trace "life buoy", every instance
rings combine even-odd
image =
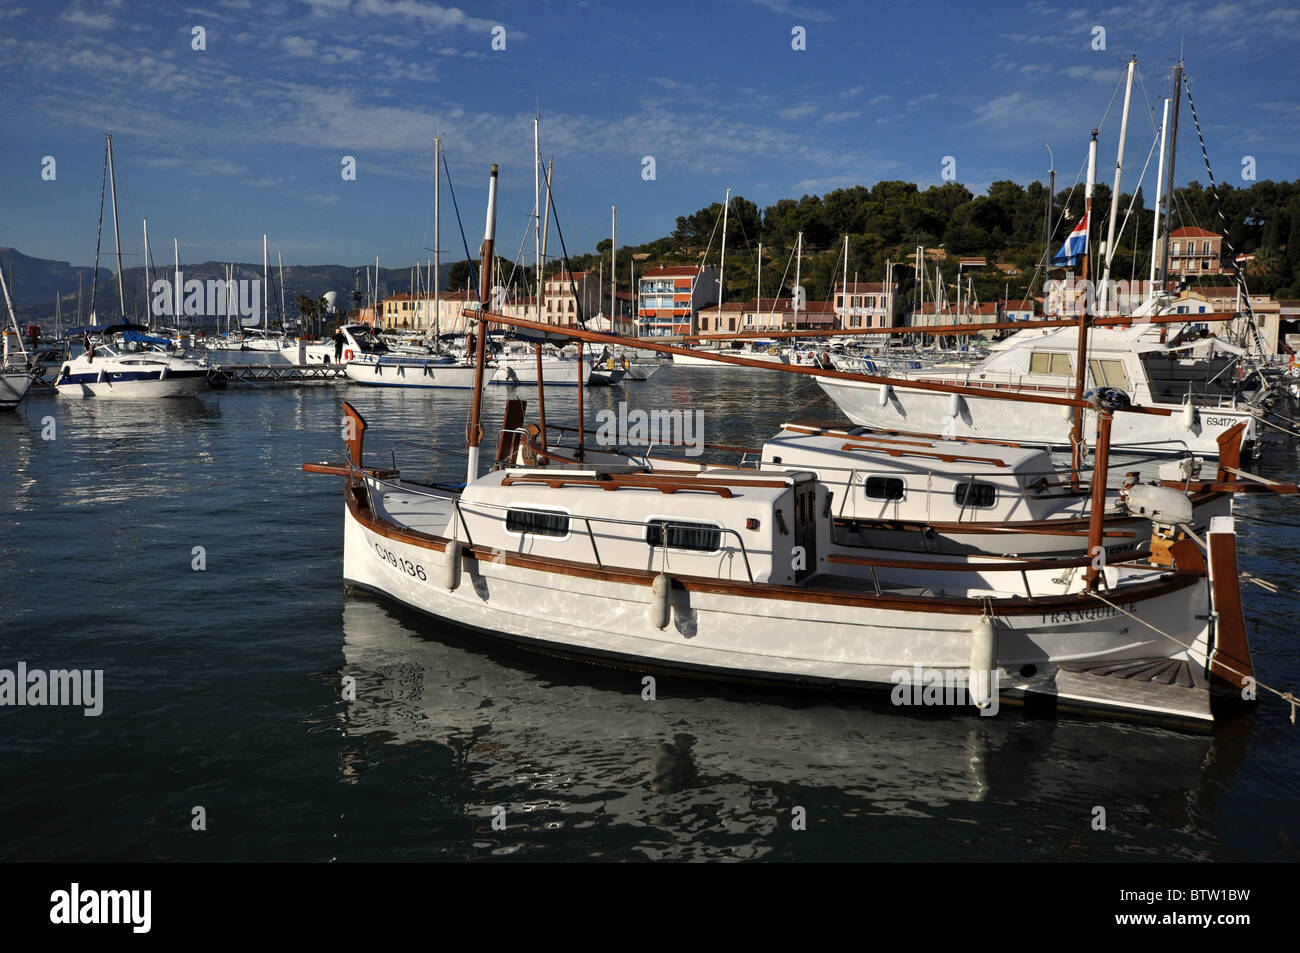
[[[622,359],[622,367],[624,371],[630,370],[630,362],[625,354]],[[1294,358],[1293,361],[1294,364]]]
[[[352,360],[354,357],[354,353],[352,349],[345,350],[343,355],[346,360]]]

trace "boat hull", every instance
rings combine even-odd
[[[428,616],[558,654],[643,669],[669,669],[721,677],[870,690],[894,689],[900,678],[918,669],[959,679],[969,672],[974,629],[981,618],[981,601],[834,592],[683,577],[672,586],[670,624],[659,630],[651,616],[653,573],[605,569],[465,546],[459,584],[451,591],[444,584],[445,541],[378,520],[350,489],[345,516],[344,579],[347,584],[381,594]],[[1057,694],[1054,680],[1061,670],[1118,661],[1187,657],[1188,650],[1141,625],[1125,623],[1121,612],[1083,595],[1066,599],[1006,600],[995,609],[997,687],[1008,697]],[[1134,591],[1119,604],[1165,632],[1190,633],[1191,661],[1202,666],[1207,639],[1208,591],[1199,579],[1176,577]]]
[[[395,363],[349,362],[344,365],[345,372],[349,379],[359,384],[370,386],[424,389],[469,389],[473,387],[475,369],[471,366],[428,362]]]
[[[25,396],[31,384],[31,376],[26,370],[16,371],[5,370],[0,376],[0,410],[14,410]]]
[[[818,377],[819,385],[854,424],[874,428],[941,434],[959,439],[968,437],[1014,441],[1067,448],[1072,424],[1059,405],[1040,404],[891,387],[882,404],[881,385],[841,379]],[[1179,407],[1170,416],[1118,413],[1113,417],[1111,452],[1135,451],[1180,454],[1190,451],[1203,456],[1218,456],[1218,437],[1241,422],[1248,424],[1242,443],[1253,443],[1257,432],[1257,418],[1248,410],[1237,408],[1199,408],[1190,431],[1182,426]],[[1091,446],[1096,438],[1095,415],[1086,414],[1085,439]]]
[[[191,397],[208,388],[207,371],[170,372],[165,378],[160,379],[157,372],[149,372],[150,376],[132,377],[107,374],[103,380],[91,379],[78,379],[89,375],[77,375],[66,381],[61,380],[55,386],[61,396],[74,399],[87,398],[110,399],[152,399],[182,397]]]

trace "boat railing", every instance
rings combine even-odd
[[[465,512],[505,521],[505,512],[518,508],[518,504],[493,503],[488,501],[476,501],[464,505],[459,495],[437,492],[422,485],[380,477],[358,466],[349,458],[346,463],[354,477],[364,481],[368,487],[383,486],[397,492],[413,493],[450,504],[457,517],[456,525],[463,530],[470,545],[474,545],[464,518]],[[656,524],[666,528],[672,524],[671,520],[653,520],[641,521],[570,512],[570,518],[583,521],[598,568],[606,568],[599,554],[591,523],[637,527],[642,530]],[[739,531],[728,527],[712,527],[722,535],[735,539],[750,584],[755,581],[746,544]],[[667,542],[668,532],[661,532],[662,543],[646,542],[653,549],[671,549]]]

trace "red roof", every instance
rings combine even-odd
[[[1171,238],[1194,237],[1202,237],[1215,238],[1222,237],[1214,232],[1197,227],[1189,226],[1185,226],[1172,230],[1169,234]]]
[[[665,266],[642,273],[639,277],[642,279],[658,277],[676,277],[695,276],[699,269],[694,266]]]

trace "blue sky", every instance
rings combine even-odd
[[[1140,168],[1151,144],[1153,109],[1182,46],[1217,177],[1241,185],[1242,156],[1253,155],[1259,179],[1292,179],[1300,168],[1300,9],[1271,2],[1143,2],[1087,7],[1056,2],[933,5],[723,0],[635,2],[483,1],[462,8],[408,0],[215,0],[198,3],[22,2],[0,5],[0,73],[3,77],[0,242],[32,255],[87,264],[92,260],[105,131],[113,130],[126,265],[140,263],[140,219],[148,218],[155,259],[170,260],[172,236],[180,237],[182,260],[258,260],[264,230],[286,263],[411,265],[432,243],[432,140],[440,128],[472,250],[481,238],[487,166],[502,166],[499,250],[513,258],[533,207],[531,118],[541,111],[543,153],[556,161],[556,200],[570,251],[587,251],[608,234],[611,204],[619,205],[619,245],[646,241],[671,231],[677,218],[721,198],[726,187],[760,204],[890,177],[937,185],[944,156],[955,157],[957,178],[977,193],[1002,177],[1026,183],[1045,176],[1050,143],[1062,188],[1071,184],[1131,53],[1140,59],[1128,158]],[[1187,109],[1177,179],[1206,179]],[[1112,176],[1119,108],[1117,99],[1103,128],[1099,179]],[[443,256],[454,259],[460,246],[444,192]],[[356,181],[340,176],[345,154],[357,159]],[[56,157],[56,179],[41,181],[44,156]],[[792,29],[806,30],[806,51],[792,50]],[[641,178],[645,155],[655,156],[656,178]],[[192,50],[195,26],[204,27],[206,51]],[[505,51],[491,49],[496,26],[505,27]],[[1097,26],[1106,28],[1104,52],[1092,49]]]

